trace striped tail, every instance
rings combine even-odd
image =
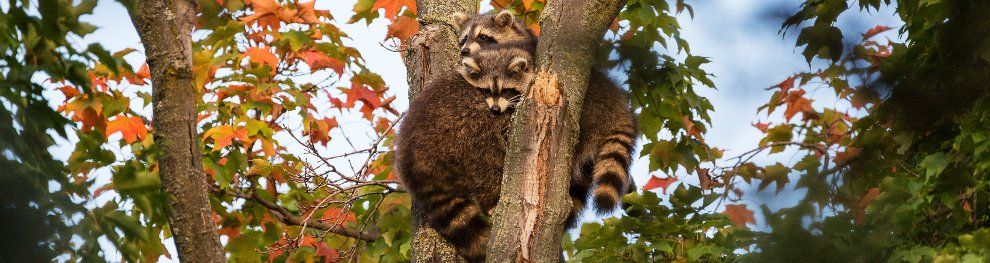
[[[631,160],[632,153],[636,137],[634,132],[617,131],[606,138],[600,147],[594,165],[592,176],[594,182],[596,186],[593,192],[593,201],[597,213],[601,214],[605,214],[613,211],[621,199],[621,197],[634,188],[633,182],[629,175],[628,171]]]
[[[431,226],[442,236],[452,243],[459,254],[469,262],[484,262],[487,249],[487,244],[491,230],[491,226],[479,205],[469,199],[443,194],[436,194],[422,200]]]

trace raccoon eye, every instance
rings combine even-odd
[[[466,42],[467,41],[467,37],[464,37],[460,39],[459,44],[459,45],[463,46]]]
[[[486,95],[487,95],[491,94],[491,90],[490,89],[482,88],[478,88],[478,90],[481,94]]]
[[[481,34],[478,36],[479,40],[486,42],[495,42],[493,38],[487,35]]]
[[[518,91],[514,89],[508,89],[502,91],[503,96],[507,98],[512,98],[521,95],[521,92]]]

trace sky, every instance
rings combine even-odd
[[[750,124],[771,119],[779,120],[780,116],[756,115],[756,108],[767,102],[772,92],[765,89],[796,73],[813,69],[794,45],[797,32],[792,30],[785,35],[779,33],[781,21],[798,8],[801,1],[793,0],[708,0],[704,1],[686,1],[694,7],[695,15],[693,19],[685,14],[679,17],[682,37],[690,43],[693,55],[710,57],[713,62],[702,67],[714,75],[713,81],[718,89],[697,88],[699,94],[708,98],[715,107],[706,140],[709,144],[726,150],[725,157],[732,157],[756,147],[763,135]],[[394,105],[400,111],[406,110],[408,104],[407,95],[406,70],[398,53],[386,49],[392,41],[384,41],[387,19],[376,19],[368,27],[362,22],[351,25],[344,23],[353,14],[351,10],[355,1],[337,0],[317,0],[316,8],[329,10],[336,20],[335,24],[352,37],[344,43],[358,49],[372,71],[381,75],[390,89],[390,94],[399,96]],[[112,52],[128,48],[140,48],[140,41],[123,7],[115,1],[100,1],[93,15],[82,17],[100,28],[82,40],[87,43],[98,42]],[[903,25],[889,7],[875,13],[859,13],[852,11],[841,16],[837,24],[848,38],[859,40],[859,34],[877,25],[896,27]],[[770,191],[756,192],[754,188],[747,190],[747,204],[756,205],[765,204],[775,209],[795,204],[803,193],[788,186],[786,193],[775,195]],[[663,174],[650,174],[647,169],[648,159],[642,158],[634,162],[631,172],[640,186],[651,176],[668,176]],[[782,162],[786,164],[793,163],[794,151],[769,156],[763,155],[753,160],[759,163]],[[64,161],[72,151],[74,139],[62,141],[51,150]],[[139,53],[126,57],[133,65],[141,65],[144,58]],[[348,146],[338,140],[329,144],[329,149]],[[682,180],[697,183],[697,178],[681,173]],[[897,39],[895,31],[880,35]],[[168,239],[168,249],[175,256],[174,247]],[[762,218],[757,214],[757,229],[761,228]],[[489,10],[488,2],[482,2],[482,11]],[[97,180],[110,180],[108,174]],[[343,127],[348,128],[347,121],[342,120]],[[111,255],[108,260],[120,259]],[[585,220],[594,220],[589,216],[585,216]],[[111,246],[107,251],[114,252]],[[108,196],[102,200],[116,197]]]

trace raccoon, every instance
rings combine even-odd
[[[599,214],[611,212],[621,200],[621,196],[635,188],[635,184],[628,173],[634,147],[638,136],[636,120],[630,107],[627,94],[600,70],[592,70],[589,81],[580,123],[580,133],[575,155],[575,164],[569,191],[574,203],[568,221],[568,227],[574,226],[584,207],[590,188],[594,183],[594,206]],[[501,56],[514,57],[514,60],[532,60],[537,40],[534,34],[508,11],[503,11],[496,14],[487,14],[468,16],[462,13],[454,14],[455,21],[460,25],[461,56],[465,60],[469,59],[475,63],[482,63],[487,59],[499,60]],[[477,87],[485,86],[471,83]]]
[[[496,59],[465,59],[457,73],[453,72],[426,85],[423,90],[410,104],[398,133],[395,167],[402,183],[411,195],[419,209],[425,212],[429,224],[453,245],[461,256],[471,262],[483,262],[491,229],[489,217],[499,198],[507,143],[506,139],[514,104],[532,81],[534,74],[529,60],[518,60],[510,56],[503,56]],[[520,56],[528,53],[519,50]],[[489,75],[496,71],[500,76]]]
[[[454,21],[458,24],[458,28],[461,32],[458,35],[461,56],[466,56],[492,44],[503,44],[512,42],[527,43],[534,43],[532,46],[535,52],[535,41],[537,38],[533,32],[520,20],[515,18],[513,14],[506,10],[496,13],[491,13],[472,16],[461,12],[457,12],[453,14]]]

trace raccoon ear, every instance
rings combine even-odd
[[[507,69],[510,71],[515,72],[521,72],[528,71],[529,69],[529,61],[526,59],[522,57],[514,57],[510,63]]]
[[[469,19],[471,17],[467,14],[459,11],[452,14],[451,17],[456,24],[457,25],[454,26],[459,27]]]
[[[476,73],[480,72],[480,68],[477,64],[473,58],[467,57],[461,60],[461,62],[462,66],[470,73]]]
[[[495,23],[499,26],[501,27],[505,27],[510,26],[514,19],[514,15],[511,12],[507,10],[502,10],[504,11],[499,12],[494,18]]]

